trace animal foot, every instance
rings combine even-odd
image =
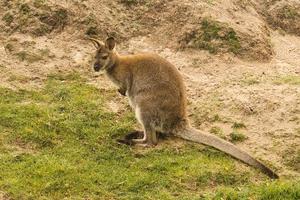
[[[130,146],[137,144],[136,143],[134,140],[141,140],[144,136],[144,135],[143,131],[132,131],[134,132],[130,132],[123,137],[124,138],[118,139],[116,140],[121,144],[131,145]]]

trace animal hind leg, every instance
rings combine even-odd
[[[147,146],[152,146],[157,144],[158,142],[157,134],[155,130],[153,128],[149,127],[148,128],[144,128],[144,137],[141,139],[134,139],[131,141],[135,144],[141,144]]]
[[[135,144],[141,144],[145,146],[151,145],[149,146],[156,145],[158,141],[155,129],[151,125],[146,119],[152,118],[148,116],[147,115],[148,112],[142,111],[139,106],[136,106],[135,110],[135,114],[137,119],[142,126],[143,126],[143,130],[144,136],[142,139],[134,139],[131,141]]]
[[[154,130],[148,131],[151,133],[147,134],[151,137],[149,137],[147,143],[151,145],[157,145],[158,141],[158,136],[156,131]]]

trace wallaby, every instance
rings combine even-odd
[[[157,133],[171,134],[187,140],[211,146],[228,154],[246,163],[259,169],[270,177],[275,179],[279,176],[270,169],[247,153],[241,150],[231,143],[211,134],[192,128],[187,117],[187,101],[185,87],[181,73],[170,62],[156,54],[141,54],[122,56],[117,53],[116,48],[116,43],[114,37],[108,37],[104,43],[93,38],[89,38],[97,48],[95,57],[94,68],[95,71],[104,70],[113,83],[117,85],[121,94],[128,96],[130,104],[134,111],[137,119],[143,128],[143,139],[133,139],[134,144],[156,145],[158,141]]]

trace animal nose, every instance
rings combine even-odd
[[[94,66],[94,70],[98,72],[100,69],[100,64],[99,63],[95,63]]]

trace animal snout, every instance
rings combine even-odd
[[[101,67],[99,63],[95,63],[94,65],[94,69],[97,73],[101,68]]]

